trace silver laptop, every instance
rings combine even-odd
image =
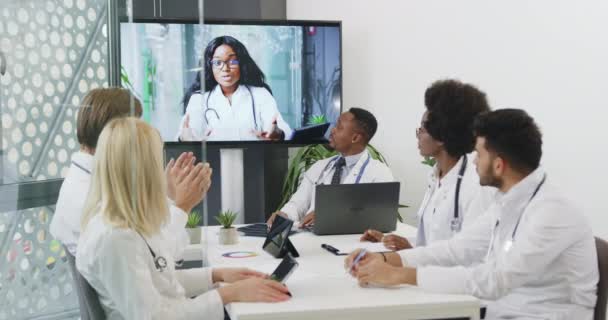
[[[315,210],[315,220],[313,228],[313,232],[318,235],[353,234],[363,233],[366,229],[373,229],[383,232],[395,231],[398,212],[400,182],[390,182],[388,183],[345,184],[331,185],[320,185],[316,187]]]

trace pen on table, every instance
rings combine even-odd
[[[321,247],[330,252],[337,255],[339,254],[339,250],[336,248],[330,245],[326,244],[322,244]]]

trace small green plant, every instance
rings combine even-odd
[[[432,167],[435,165],[436,161],[434,158],[429,157],[425,157],[423,161],[421,161],[421,163]]]
[[[231,228],[239,213],[228,210],[228,211],[221,212],[216,218],[217,221],[226,229]]]
[[[198,227],[200,222],[202,218],[198,211],[192,211],[188,216],[187,222],[186,224],[186,228],[194,228]]]
[[[326,116],[324,115],[313,115],[310,119],[308,124],[311,125],[323,124],[327,122]]]

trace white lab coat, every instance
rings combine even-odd
[[[416,239],[416,246],[428,245],[436,241],[450,239],[459,231],[453,231],[451,226],[454,216],[456,185],[463,161],[463,156],[454,166],[440,181],[438,177],[438,168],[436,164],[429,174],[427,190],[417,214],[418,220],[418,233]],[[459,195],[459,219],[461,219],[461,230],[470,226],[491,205],[496,189],[481,186],[472,155],[466,155],[467,163],[461,183]]]
[[[208,268],[200,268],[184,270],[176,270],[170,260],[170,251],[164,247],[166,240],[161,235],[145,239],[158,257],[167,257],[168,267],[161,272],[156,268],[152,255],[142,236],[130,229],[116,228],[105,222],[100,213],[93,217],[80,237],[76,259],[76,267],[98,294],[108,320],[138,319],[215,319],[220,320],[224,318],[223,303],[217,290],[213,290],[212,270]]]
[[[223,94],[221,88],[218,84],[212,91],[209,100],[209,106],[206,105],[208,92],[202,94],[196,93],[191,96],[186,109],[186,114],[182,119],[178,130],[177,139],[181,135],[186,115],[189,115],[189,124],[194,140],[226,141],[259,140],[253,131],[271,131],[273,119],[276,116],[277,126],[284,132],[286,140],[291,137],[292,130],[282,117],[278,109],[276,101],[267,89],[262,87],[248,86],[251,91],[251,95],[245,85],[239,85],[231,98],[232,103]],[[255,121],[254,118],[254,108],[255,110]]]
[[[91,175],[94,165],[94,158],[92,155],[79,151],[72,155],[72,163],[61,187],[54,215],[50,225],[50,233],[58,240],[65,245],[73,256],[76,256],[78,239],[80,232],[81,219],[85,203],[91,182]],[[172,204],[170,207],[170,218],[168,224],[161,230],[168,235],[168,240],[175,259],[179,260],[189,242],[189,237],[185,230],[185,225],[187,221],[187,214],[183,211]]]
[[[557,192],[548,178],[534,198],[529,200],[545,174],[541,169],[537,169],[505,194],[497,192],[495,202],[474,224],[449,240],[436,242],[428,246],[399,252],[405,265],[417,267],[417,282],[420,287],[430,291],[448,293],[470,294],[488,301],[487,319],[511,319],[592,320],[596,297],[596,286],[599,280],[596,250],[592,231],[584,215],[567,200]],[[521,220],[511,246],[507,245],[521,214]],[[488,253],[491,242],[492,250]]]
[[[333,163],[328,168],[328,163],[335,157],[331,157],[326,159],[320,160],[313,165],[304,173],[297,191],[293,194],[288,203],[283,206],[280,210],[288,215],[288,218],[294,221],[299,221],[308,213],[315,210],[315,192],[317,184],[330,184],[334,171]],[[394,179],[390,169],[384,163],[369,157],[369,162],[362,173],[359,183],[367,183],[392,182]],[[342,180],[342,184],[354,184],[369,156],[369,152],[366,150],[360,154],[359,159]]]

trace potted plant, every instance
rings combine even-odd
[[[198,211],[193,211],[188,215],[188,219],[186,225],[186,230],[189,236],[190,242],[192,244],[201,244],[201,229],[199,225],[202,218]]]
[[[227,245],[234,244],[238,243],[238,234],[236,230],[232,225],[236,219],[238,213],[229,210],[222,212],[215,218],[220,223],[222,227],[219,232],[219,243],[222,245]]]

